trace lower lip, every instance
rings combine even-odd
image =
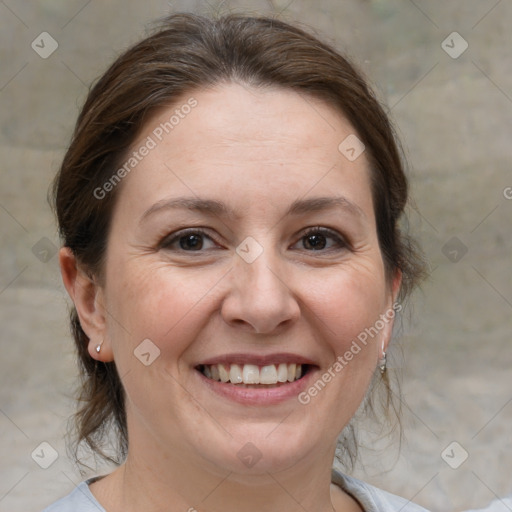
[[[308,372],[301,378],[293,382],[284,383],[280,386],[272,388],[249,388],[210,379],[205,376],[198,370],[194,370],[198,375],[203,383],[207,385],[209,389],[221,396],[245,405],[271,405],[278,404],[290,399],[294,399],[298,400],[298,395],[308,387],[309,383],[316,373],[318,368],[310,368]]]

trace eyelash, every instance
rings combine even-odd
[[[165,238],[159,245],[159,249],[171,250],[179,252],[192,253],[202,253],[204,250],[193,251],[195,250],[173,249],[171,247],[172,245],[188,235],[201,235],[208,238],[216,243],[218,242],[202,228],[188,228],[173,234]],[[349,244],[345,239],[334,231],[320,226],[307,228],[298,241],[312,235],[317,234],[333,239],[338,247],[338,250],[349,249]],[[325,252],[335,250],[334,248],[327,248],[329,249],[311,250],[302,249],[307,252]]]

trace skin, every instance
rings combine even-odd
[[[128,460],[117,470],[90,486],[97,499],[108,511],[163,510],[171,504],[178,510],[262,512],[308,510],[320,512],[361,510],[357,502],[331,483],[331,470],[337,437],[359,407],[383,350],[390,340],[392,321],[306,406],[293,399],[271,406],[245,406],[214,394],[200,381],[194,366],[210,357],[233,352],[261,353],[292,352],[316,361],[320,377],[350,346],[355,337],[392,307],[400,286],[400,275],[386,276],[376,230],[366,154],[351,162],[338,151],[338,144],[355,131],[341,115],[323,102],[283,89],[253,89],[232,83],[194,92],[198,105],[124,178],[112,220],[103,279],[88,278],[66,247],[59,252],[63,278],[89,340],[90,356],[102,361],[115,361],[126,391],[129,444]],[[145,217],[145,212],[162,201],[184,196],[221,200],[239,216],[235,219],[182,209],[161,208]],[[352,206],[286,216],[286,211],[295,200],[319,197],[343,196]],[[170,235],[189,227],[205,229],[201,250],[180,249],[179,238],[170,243]],[[263,253],[252,263],[245,262],[234,250],[249,235],[263,247]],[[161,354],[147,367],[132,354],[141,341],[150,338]],[[344,243],[327,235],[322,250],[314,250],[304,229],[317,226],[330,228]],[[146,124],[133,148],[138,148],[157,125],[171,116],[177,105],[160,112]],[[263,457],[248,469],[236,455],[248,441],[255,445]],[[102,342],[100,354],[94,350]]]

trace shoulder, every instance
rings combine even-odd
[[[492,501],[485,509],[473,509],[466,512],[510,512],[512,509],[512,495]]]
[[[88,484],[89,483],[84,481],[77,486],[71,493],[43,510],[42,512],[106,512],[103,507],[99,504],[90,491]]]
[[[428,512],[427,510],[419,506],[404,498],[399,497],[377,488],[355,478],[344,475],[333,468],[332,475],[332,481],[355,499],[358,500],[365,512]]]

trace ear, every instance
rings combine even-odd
[[[104,291],[95,278],[90,276],[81,268],[70,248],[64,247],[59,250],[59,264],[64,285],[77,311],[82,329],[89,339],[88,346],[89,353],[92,358],[104,362],[113,361],[112,347],[107,335],[106,312],[104,302]],[[96,351],[100,344],[100,352]]]
[[[386,310],[384,313],[386,321],[386,324],[383,330],[381,338],[381,347],[379,347],[379,357],[382,357],[384,352],[386,352],[390,342],[396,313],[402,310],[402,305],[397,303],[398,296],[401,288],[402,280],[402,273],[400,270],[396,270],[395,274],[391,283],[390,298],[388,302]]]

